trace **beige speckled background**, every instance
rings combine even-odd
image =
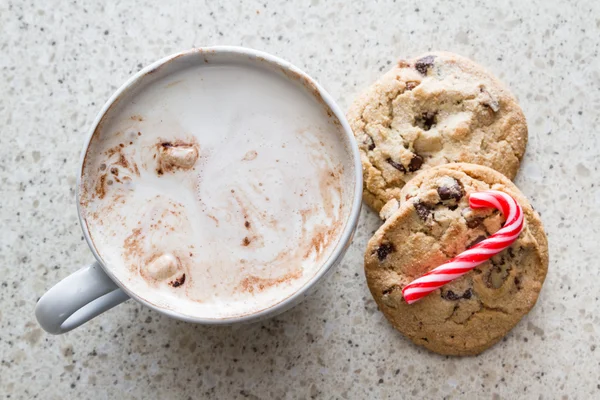
[[[599,227],[600,187],[598,168],[600,97],[600,7],[597,2],[522,1],[389,1],[369,2],[321,1],[292,2],[182,1],[171,7],[168,2],[0,1],[0,272],[0,397],[13,399],[268,398],[493,398],[600,398],[600,268]],[[50,286],[92,259],[79,228],[74,201],[75,175],[85,133],[103,103],[128,76],[150,62],[180,49],[209,44],[243,45],[270,52],[291,61],[316,78],[346,109],[354,96],[399,58],[435,49],[455,51],[488,66],[507,83],[520,100],[530,124],[530,143],[517,183],[541,213],[549,235],[551,261],[548,277],[536,308],[498,345],[476,358],[444,358],[415,347],[389,326],[369,296],[362,269],[362,251],[379,222],[373,213],[364,209],[355,240],[340,266],[308,301],[274,319],[252,325],[233,327],[201,327],[171,320],[131,301],[99,317],[76,331],[59,337],[48,336],[36,324],[33,313],[35,302]]]

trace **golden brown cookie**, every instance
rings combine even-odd
[[[432,52],[408,61],[401,61],[390,71],[383,76],[355,101],[348,113],[348,119],[360,147],[364,178],[364,201],[377,211],[391,199],[398,197],[403,186],[417,173],[434,166],[455,162],[467,162],[488,166],[502,173],[511,179],[516,175],[527,144],[527,127],[524,115],[515,98],[502,83],[489,72],[469,59],[447,52]]]
[[[451,355],[472,355],[480,353],[500,340],[534,306],[546,275],[548,263],[547,240],[539,216],[516,186],[503,175],[489,168],[473,164],[455,163],[432,168],[418,175],[402,189],[400,206],[379,229],[368,243],[365,256],[365,270],[369,288],[380,309],[395,328],[416,343],[440,354]],[[411,305],[406,304],[402,296],[402,290],[407,284],[499,230],[504,222],[503,214],[493,209],[470,209],[468,199],[471,193],[490,189],[502,191],[516,199],[523,209],[525,217],[524,228],[517,240],[508,248],[466,274]]]

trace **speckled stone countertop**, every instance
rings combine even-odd
[[[13,399],[246,398],[259,399],[300,398],[534,398],[600,398],[600,261],[599,233],[600,185],[598,172],[600,109],[600,3],[544,1],[446,2],[433,0],[362,2],[312,0],[301,3],[267,1],[251,2],[176,2],[176,6],[138,1],[104,2],[14,1],[0,0],[0,182],[0,397]],[[92,259],[78,224],[74,195],[79,156],[87,130],[103,103],[130,75],[152,61],[185,48],[212,44],[241,45],[263,50],[289,60],[316,78],[345,109],[356,95],[399,58],[436,49],[454,51],[486,65],[505,82],[519,99],[529,122],[530,136],[525,161],[516,182],[541,213],[548,233],[551,260],[547,279],[537,305],[502,342],[478,357],[448,359],[416,347],[389,326],[371,298],[364,279],[362,257],[367,240],[380,223],[373,212],[364,209],[354,241],[340,266],[306,302],[272,320],[245,326],[207,327],[177,322],[130,301],[63,336],[49,336],[38,327],[33,312],[36,300],[52,285]]]

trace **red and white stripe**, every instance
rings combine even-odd
[[[446,263],[430,271],[407,285],[402,291],[403,296],[407,303],[411,304],[426,296],[430,293],[461,276],[507,248],[517,239],[523,228],[523,210],[514,198],[503,192],[490,190],[471,194],[469,198],[470,208],[479,208],[492,207],[501,211],[506,219],[504,226],[498,231],[486,239],[463,252]]]

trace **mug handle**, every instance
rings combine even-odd
[[[36,304],[35,313],[38,322],[45,331],[52,334],[62,334],[76,328],[100,314],[129,299],[129,296],[108,277],[98,262],[94,262],[65,278],[45,293]]]

